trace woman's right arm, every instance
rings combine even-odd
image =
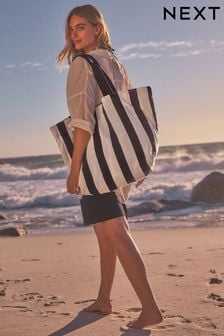
[[[78,184],[80,171],[83,159],[83,157],[91,135],[89,132],[84,130],[80,128],[75,128],[74,136],[73,141],[74,148],[72,158],[70,173],[67,180],[67,191],[68,193],[72,193],[79,194],[80,192],[80,188]]]
[[[83,158],[90,136],[94,133],[95,121],[94,115],[96,90],[96,82],[93,74],[87,62],[82,58],[76,58],[70,67],[67,82],[67,97],[68,107],[71,118],[70,127],[74,132],[73,142],[74,146],[71,165],[70,173],[67,180],[67,191],[70,193],[80,194],[80,189],[78,185],[78,181]]]

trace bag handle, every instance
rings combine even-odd
[[[103,96],[110,95],[117,92],[117,91],[114,85],[111,80],[94,57],[91,55],[87,54],[83,54],[75,57],[73,60],[77,57],[81,57],[85,59],[90,65],[93,71],[95,78],[100,89],[103,95]]]

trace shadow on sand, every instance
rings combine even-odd
[[[82,311],[78,313],[78,314],[73,320],[63,327],[49,334],[48,336],[63,336],[68,334],[85,326],[95,322],[107,316],[102,314]],[[127,329],[129,330],[121,331],[120,336],[147,336],[151,335],[151,334],[150,330],[149,330]]]
[[[126,331],[124,331],[124,332],[119,335],[121,336],[149,336],[151,335],[151,331],[150,330],[134,329],[130,329]]]
[[[87,325],[95,322],[105,317],[106,315],[101,314],[97,313],[91,313],[83,311],[82,311],[78,313],[78,314],[73,320],[63,327],[56,331],[48,335],[49,336],[63,336],[70,333],[71,332],[81,328]]]

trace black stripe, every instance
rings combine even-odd
[[[98,161],[99,165],[105,181],[109,189],[109,190],[113,190],[118,189],[118,188],[112,176],[104,154],[101,140],[99,132],[98,123],[96,118],[95,132],[94,130],[93,139],[94,143],[95,151]]]
[[[144,152],[138,137],[134,128],[127,114],[118,94],[111,95],[111,99],[124,127],[126,130],[133,148],[134,150],[140,166],[142,170],[146,175],[150,172],[150,168],[146,160]]]
[[[73,143],[71,139],[64,123],[64,121],[62,121],[58,123],[57,122],[56,126],[60,134],[63,139],[69,154],[72,159],[73,149]]]
[[[148,94],[152,110],[156,126],[156,130],[158,131],[158,124],[156,115],[154,103],[152,95],[152,91],[150,87],[147,87],[148,91]]]
[[[81,57],[85,59],[89,64],[91,67],[94,74],[94,76],[99,87],[103,95],[104,96],[112,94],[115,92],[116,92],[116,88],[114,86],[112,82],[108,76],[101,67],[94,57],[90,55],[84,54],[83,55],[75,56],[77,57]]]
[[[103,112],[107,122],[110,134],[111,140],[118,163],[123,174],[128,184],[135,181],[135,179],[131,171],[127,162],[123,151],[119,141],[116,133],[113,128],[111,123],[103,107]]]
[[[83,157],[82,168],[82,170],[85,181],[88,189],[91,195],[92,194],[99,194],[99,192],[94,182],[93,177],[90,170],[86,157],[86,150]]]
[[[102,68],[95,58],[91,55],[90,55],[85,54],[81,56],[85,58],[89,62],[89,59],[91,63],[88,64],[90,64],[93,70],[98,83],[102,82],[101,83],[101,87],[105,88],[103,89],[107,88],[107,92],[103,95],[113,94],[112,93],[118,92],[117,91],[113,83],[107,74]]]
[[[140,121],[146,132],[150,140],[150,142],[152,146],[152,151],[155,156],[157,150],[156,147],[156,143],[155,138],[147,119],[144,113],[141,108],[138,97],[137,90],[135,89],[131,89],[130,91],[129,89],[129,94],[131,102]],[[151,102],[150,100],[150,104],[151,106]]]
[[[88,164],[86,161],[85,155],[84,153],[83,164],[82,169],[86,184],[88,188],[90,193],[94,194],[95,193],[99,193],[95,186]],[[73,147],[74,149],[73,143],[70,137],[65,125],[63,121],[56,124],[56,125],[59,131],[59,132],[63,139],[70,156],[72,159],[73,151]]]

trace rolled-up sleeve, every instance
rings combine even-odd
[[[74,131],[75,127],[77,127],[85,130],[92,134],[94,133],[95,121],[94,112],[96,104],[96,83],[93,72],[87,62],[83,58],[77,57],[73,62],[70,67],[68,74],[67,81],[67,102],[69,113],[71,117],[71,121],[69,127]]]

